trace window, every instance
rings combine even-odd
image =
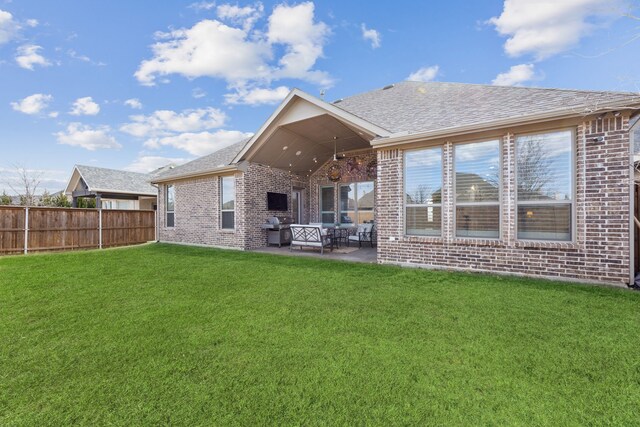
[[[231,176],[226,176],[221,178],[221,229],[235,229],[235,177]]]
[[[175,216],[174,212],[175,204],[175,189],[173,185],[166,185],[166,202],[165,206],[166,214],[166,227],[175,227]]]
[[[374,200],[375,196],[374,189],[374,182],[365,182],[346,184],[340,185],[340,223],[347,223],[359,224],[374,220]]]
[[[405,219],[406,235],[416,235],[441,236],[442,186],[442,147],[435,147],[426,149],[407,151],[405,155]]]
[[[334,196],[335,190],[334,186],[322,186],[320,189],[320,219],[323,224],[334,224],[335,222]]]
[[[499,238],[500,211],[500,199],[499,195],[500,183],[500,144],[498,140],[455,145],[454,150],[455,184],[455,224],[457,237]]]
[[[574,171],[573,162],[574,140],[572,131],[567,130],[544,134],[520,136],[516,138],[517,182],[517,239],[568,241],[572,240],[573,195],[573,181]]]

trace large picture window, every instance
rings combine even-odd
[[[405,154],[405,180],[404,184],[405,194],[405,232],[409,235],[441,236],[442,210],[442,147],[434,147],[425,149],[408,151]]]
[[[166,227],[175,227],[175,187],[172,185],[167,185],[166,188],[165,200],[166,200],[165,206],[166,220]]]
[[[320,219],[323,224],[335,224],[335,201],[334,203],[335,189],[333,185],[331,186],[324,186],[320,187]]]
[[[517,239],[568,241],[572,240],[574,168],[573,163],[574,149],[573,132],[568,130],[541,134],[520,136],[516,138],[517,182]]]
[[[340,185],[340,223],[349,224],[349,223],[358,224],[374,220],[374,201],[375,197],[373,180],[367,182],[363,182]]]
[[[496,140],[455,145],[454,150],[455,184],[455,221],[457,237],[492,238],[499,238],[500,221],[500,142]]]
[[[235,229],[235,177],[231,176],[226,176],[221,178],[221,229]]]

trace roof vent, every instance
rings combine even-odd
[[[337,104],[343,101],[343,98],[341,98],[339,99],[334,101],[333,104]]]
[[[393,84],[389,84],[391,85],[388,85],[382,88],[382,90],[387,90],[393,88],[394,88],[395,85]]]

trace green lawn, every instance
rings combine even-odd
[[[638,425],[640,421],[640,293],[617,289],[494,276],[459,274],[156,244],[135,248],[7,258],[0,258],[0,425],[158,425],[373,425],[478,425]]]

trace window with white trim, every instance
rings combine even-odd
[[[235,229],[235,176],[225,176],[221,178],[221,182],[220,186],[221,190],[221,229]]]
[[[554,132],[516,137],[517,223],[517,238],[525,240],[571,241],[572,237],[574,202],[573,192],[574,182],[574,139],[572,130]]]
[[[175,207],[175,187],[172,185],[167,185],[165,195],[166,204],[165,202],[166,222],[166,227],[175,227],[175,215],[174,211]]]
[[[339,222],[345,224],[360,224],[374,220],[374,201],[375,197],[373,181],[344,184],[340,185],[340,218]]]
[[[335,193],[335,186],[331,185],[332,186],[320,186],[320,221],[324,224],[329,224],[333,225],[335,222],[335,203],[334,199]]]
[[[442,147],[432,147],[425,149],[406,151],[404,161],[405,221],[405,231],[407,235],[441,236],[442,225]]]
[[[456,237],[488,238],[494,239],[499,237],[500,221],[500,140],[495,140],[460,144],[454,145],[455,191],[455,229]]]

